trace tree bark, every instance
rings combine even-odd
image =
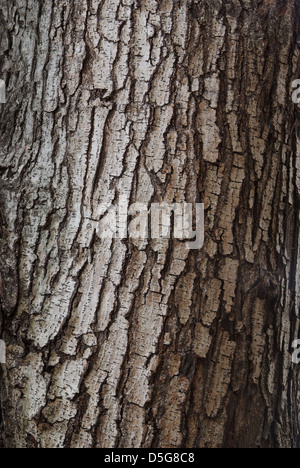
[[[291,97],[293,80],[300,78],[299,41],[299,8],[297,0],[276,1],[226,0],[57,0],[42,2],[35,0],[2,0],[0,11],[0,76],[7,82],[7,104],[1,106],[0,137],[0,213],[1,217],[0,260],[1,337],[7,345],[7,364],[1,367],[1,436],[3,448],[106,448],[299,447],[299,367],[291,362],[292,342],[299,337],[299,240],[300,140],[297,136],[297,113]],[[129,203],[205,203],[205,245],[201,250],[189,251],[181,241],[99,239],[100,203],[117,204],[124,194]]]

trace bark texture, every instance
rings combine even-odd
[[[300,142],[297,138],[297,114],[291,98],[291,81],[300,77],[298,1],[210,0],[2,0],[0,10],[0,76],[7,81],[7,104],[1,106],[0,137],[0,266],[1,334],[7,345],[7,365],[2,367],[1,384],[2,446],[7,448],[178,447],[300,447],[299,370],[291,361],[291,343],[299,334],[299,228]],[[202,251],[188,251],[180,241],[140,241],[102,240],[97,236],[101,202],[117,203],[124,193],[130,202],[205,202],[206,242]]]

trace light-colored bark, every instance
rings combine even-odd
[[[0,249],[1,332],[7,346],[7,365],[3,367],[1,386],[3,447],[294,447],[299,445],[299,370],[291,361],[291,344],[299,332],[299,153],[297,160],[294,105],[291,99],[291,82],[300,75],[296,33],[300,25],[295,0],[259,2],[247,0],[160,0],[48,0],[2,0],[0,61],[2,77],[8,83],[7,104],[1,107],[0,213],[2,219]],[[141,241],[102,240],[97,236],[101,203],[117,203],[123,194],[130,202],[204,202],[206,210],[206,239],[202,251],[188,251],[180,241]]]

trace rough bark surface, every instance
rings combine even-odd
[[[178,447],[299,447],[299,369],[291,361],[291,344],[299,333],[299,229],[300,143],[297,139],[297,116],[291,98],[291,81],[300,77],[298,1],[194,0],[2,0],[0,10],[0,76],[7,81],[8,104],[1,106],[0,137],[0,264],[1,334],[7,345],[7,365],[2,368],[1,382],[2,446],[7,448]],[[116,205],[123,194],[131,202],[205,202],[206,242],[202,251],[188,251],[180,241],[141,241],[101,240],[97,234],[100,217],[99,206],[105,201]]]

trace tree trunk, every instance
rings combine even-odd
[[[299,334],[299,235],[300,141],[297,137],[297,113],[292,98],[292,81],[300,77],[297,0],[276,1],[226,0],[57,0],[42,2],[35,0],[1,0],[0,76],[7,83],[7,104],[1,106],[0,212],[1,218],[0,260],[1,338],[6,342],[7,362],[1,373],[2,448],[96,448],[299,447],[299,367],[292,363],[292,343]],[[117,206],[122,196],[127,203],[205,203],[205,244],[201,250],[188,250],[181,240],[104,239],[99,235],[100,205],[106,203]]]

